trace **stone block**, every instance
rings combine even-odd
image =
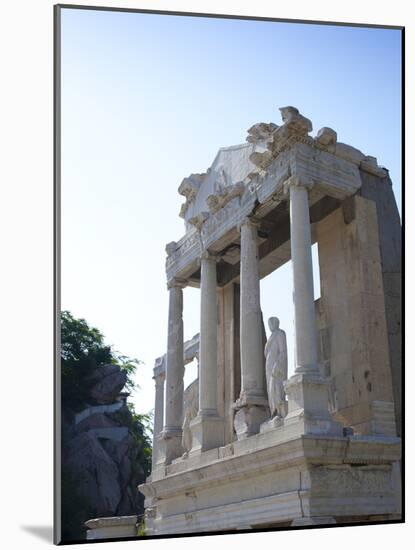
[[[238,440],[246,438],[259,432],[261,426],[265,420],[269,418],[269,411],[268,407],[261,405],[253,405],[247,404],[236,410],[234,420],[234,425]]]
[[[190,427],[192,434],[192,448],[189,455],[191,455],[212,449],[218,448],[224,445],[224,419],[218,416],[205,416],[197,415],[190,423]]]

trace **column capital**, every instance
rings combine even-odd
[[[167,282],[167,287],[169,291],[172,288],[184,288],[187,286],[188,282],[187,280],[179,278],[174,277]]]
[[[242,227],[243,226],[248,225],[250,226],[258,229],[260,225],[260,218],[257,217],[253,215],[249,215],[244,218],[238,223],[237,228],[238,232],[240,232]]]
[[[314,184],[311,178],[308,177],[295,175],[296,176],[290,176],[283,184],[283,191],[286,196],[292,188],[305,188],[308,192],[313,188]]]
[[[166,371],[166,357],[164,354],[164,356],[157,358],[153,369],[153,379],[155,380],[156,384],[160,381],[165,379]]]
[[[153,373],[153,377],[152,377],[155,382],[156,387],[157,386],[163,384],[165,384],[164,383],[166,376],[165,370],[157,372],[154,369]]]
[[[220,258],[218,254],[211,252],[207,250],[204,250],[200,255],[200,260],[209,260],[217,262],[221,259]]]

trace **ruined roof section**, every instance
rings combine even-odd
[[[337,134],[333,129],[326,127],[321,128],[314,138],[308,134],[313,130],[311,120],[304,117],[294,106],[279,108],[283,124],[279,126],[274,123],[259,123],[249,128],[246,143],[233,146],[220,148],[211,166],[203,173],[193,173],[181,182],[177,192],[186,198],[179,215],[185,219],[186,231],[192,231],[192,226],[200,229],[207,219],[234,198],[241,196],[252,180],[263,177],[269,167],[280,153],[295,141],[302,140],[316,148],[332,153],[342,159],[354,163],[364,170],[380,175],[385,171],[378,166],[376,158],[364,155],[361,151],[349,145],[337,141]]]

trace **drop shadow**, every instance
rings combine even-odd
[[[21,529],[27,532],[40,539],[49,543],[53,543],[53,527],[51,526],[21,525]]]

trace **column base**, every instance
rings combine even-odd
[[[157,466],[166,465],[171,464],[172,461],[182,455],[183,451],[182,446],[182,428],[167,428],[162,431],[159,437],[159,444],[158,451]]]
[[[242,396],[234,405],[234,409],[236,410],[234,420],[234,427],[238,440],[244,439],[260,432],[261,425],[270,418],[270,413],[268,403],[266,399],[262,397],[257,397],[252,400],[245,396]]]
[[[190,428],[192,435],[192,447],[189,456],[215,448],[224,446],[224,419],[215,414],[205,414],[199,412],[197,416],[190,422]]]
[[[301,424],[301,433],[306,434],[317,434],[343,435],[343,425],[333,420],[328,409],[328,387],[329,381],[321,376],[318,372],[310,371],[306,373],[296,373],[289,380],[284,383],[284,387],[288,398],[288,412],[284,420],[284,425]]]
[[[316,516],[311,517],[303,517],[297,518],[292,521],[291,526],[313,526],[324,525],[337,524],[336,520],[332,517],[328,516],[321,516],[323,517]]]

